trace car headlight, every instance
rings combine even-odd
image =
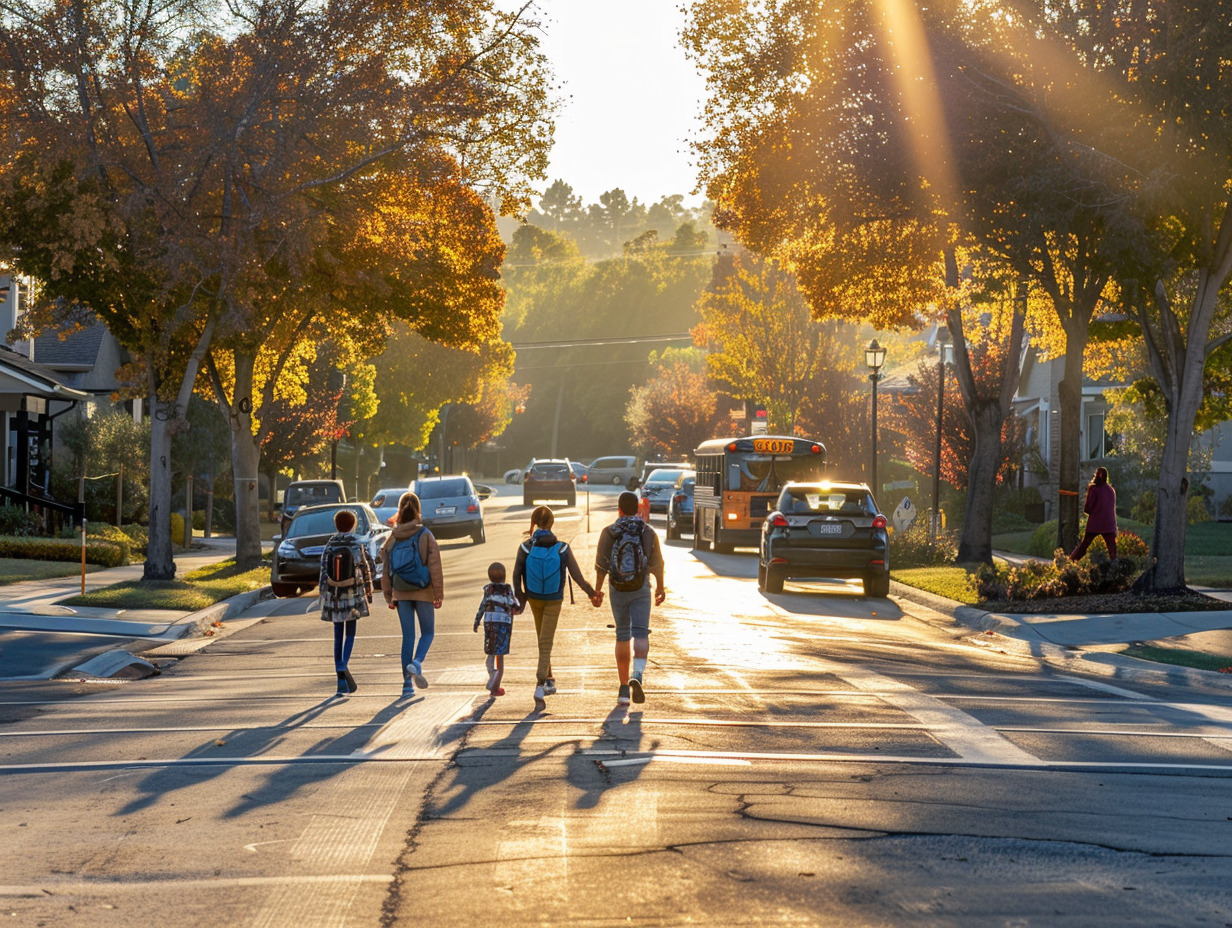
[[[282,541],[277,548],[277,552],[280,558],[289,559],[297,558],[299,554],[298,550],[294,544],[287,541]]]

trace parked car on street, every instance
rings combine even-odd
[[[467,475],[444,475],[429,477],[422,477],[415,481],[411,488],[420,499],[422,522],[439,538],[448,538],[469,535],[475,544],[482,544],[486,540],[481,502],[477,491]]]
[[[587,466],[579,462],[570,462],[570,467],[574,477],[575,483],[579,484],[588,483],[588,470]]]
[[[406,486],[378,490],[369,504],[373,509],[377,516],[383,523],[390,524],[390,520],[397,514],[399,502],[402,494],[408,492],[410,488]]]
[[[521,484],[525,468],[513,468],[505,472],[503,476],[504,483],[508,485],[516,485]]]
[[[668,501],[666,535],[668,540],[679,539],[683,532],[693,532],[693,503],[696,474],[692,471],[687,471]]]
[[[342,481],[329,479],[311,480],[295,481],[289,484],[284,491],[281,510],[280,531],[285,536],[292,519],[300,507],[332,503],[342,503],[348,501]]]
[[[595,458],[587,467],[588,481],[591,486],[609,484],[615,486],[627,486],[638,474],[635,457],[631,455],[613,456]]]
[[[686,474],[694,473],[688,468],[675,468],[670,466],[652,470],[638,491],[641,498],[649,501],[649,509],[651,513],[666,513],[669,501],[680,485]]]
[[[567,506],[576,506],[576,479],[573,474],[570,461],[566,459],[545,459],[534,461],[526,471],[523,478],[523,504],[528,506],[539,500],[563,500]]]
[[[354,533],[376,562],[378,583],[381,570],[378,553],[390,528],[381,521],[371,507],[363,503],[343,503],[299,507],[286,532],[277,538],[271,569],[271,587],[276,597],[287,597],[319,587],[321,558],[326,542],[335,531],[334,516],[339,509],[348,509],[355,513],[356,521]]]
[[[889,593],[889,567],[887,521],[880,512],[867,484],[823,481],[815,483],[787,483],[782,490],[774,509],[763,522],[759,551],[758,588],[771,593],[781,593],[786,578],[863,579],[865,595],[884,598]]]
[[[687,462],[659,462],[647,462],[643,465],[640,475],[634,476],[625,486],[631,490],[637,490],[644,485],[654,471],[662,469],[693,470],[693,465]]]

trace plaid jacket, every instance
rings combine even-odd
[[[336,533],[330,537],[322,553],[319,582],[322,621],[343,622],[368,616],[374,588],[375,565],[365,546],[351,533]],[[330,551],[344,545],[351,549],[358,582],[354,586],[343,588],[331,587],[328,582],[327,565]]]

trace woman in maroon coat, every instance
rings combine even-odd
[[[1077,560],[1084,556],[1089,546],[1096,536],[1102,536],[1106,544],[1109,556],[1114,561],[1117,557],[1116,537],[1117,533],[1115,489],[1108,483],[1108,473],[1106,468],[1101,466],[1096,469],[1095,474],[1087,489],[1084,511],[1088,516],[1083,537],[1080,543],[1069,556],[1071,560]]]

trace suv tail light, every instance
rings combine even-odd
[[[789,527],[788,520],[780,513],[775,513],[770,517],[770,522],[773,527],[780,528],[785,528]]]
[[[874,519],[872,523],[872,528],[877,529],[885,529],[887,526],[887,521],[884,515],[879,514]]]

